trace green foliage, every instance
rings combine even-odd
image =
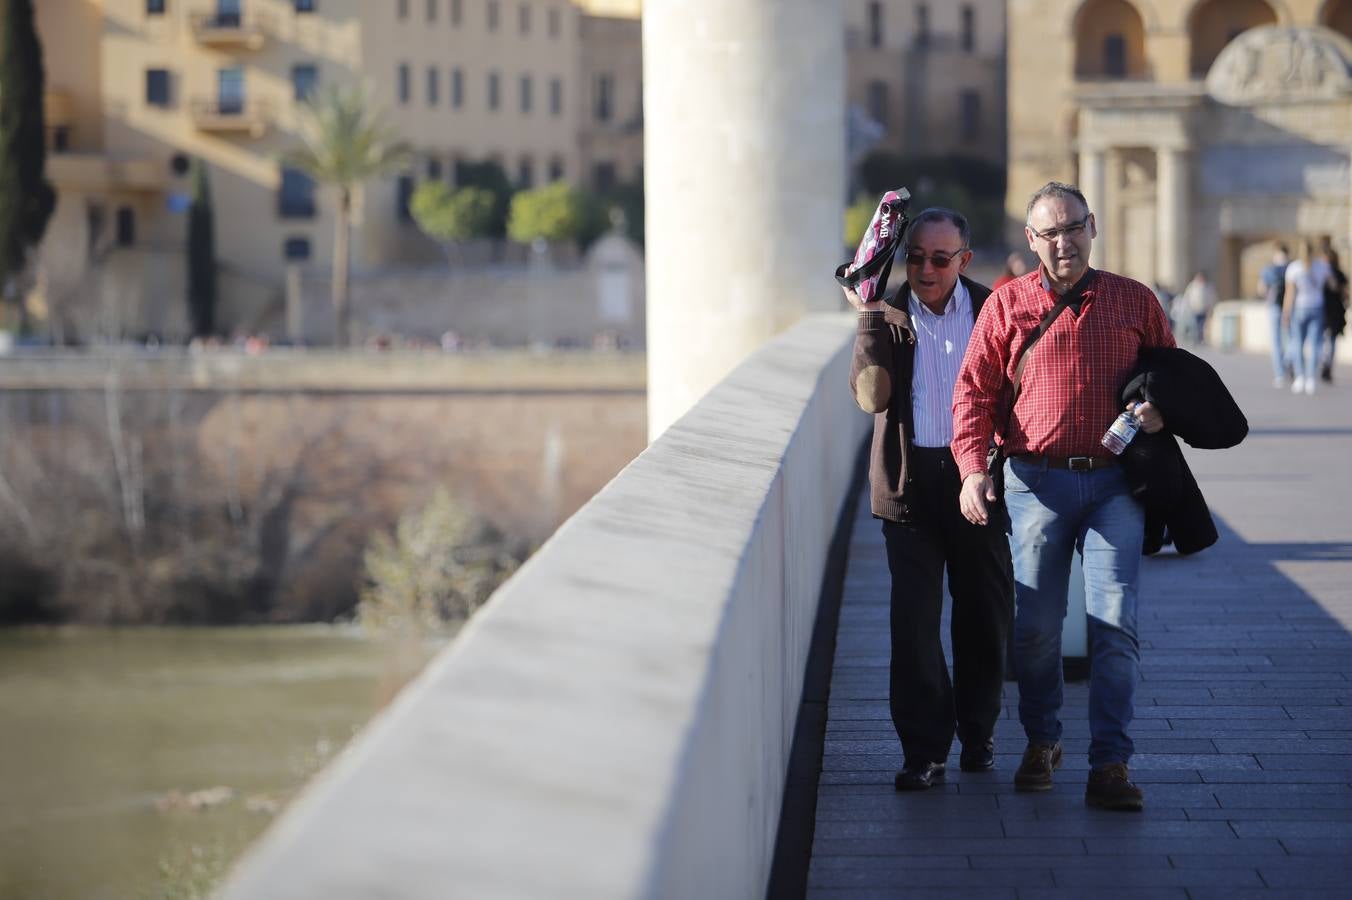
[[[493,217],[488,236],[501,239],[506,236],[507,223],[510,202],[515,190],[510,179],[501,165],[490,159],[479,161],[462,161],[457,163],[455,169],[455,184],[461,189],[472,187],[489,191],[494,197]]]
[[[861,194],[852,205],[845,210],[844,221],[844,242],[846,247],[854,248],[858,245],[870,223],[877,206],[877,199]]]
[[[865,157],[857,166],[857,180],[865,194],[876,201],[885,191],[906,185],[913,197],[910,206],[912,216],[927,207],[940,206],[952,208],[966,216],[971,224],[974,243],[978,245],[997,243],[1003,238],[1006,174],[1004,168],[982,160],[960,156],[906,158],[884,151],[877,151]],[[857,236],[848,243],[858,242]]]
[[[583,195],[565,182],[558,181],[537,189],[521,191],[512,198],[508,222],[508,236],[515,241],[527,243],[539,238],[549,241],[577,240],[582,237],[587,217],[587,203]]]
[[[617,213],[622,219],[624,233],[641,248],[645,243],[645,197],[642,180],[618,185],[607,191],[592,195],[584,195],[586,217],[579,240],[585,248],[614,227],[614,217]]]
[[[55,192],[44,176],[45,163],[44,78],[42,51],[35,29],[32,0],[7,0],[3,5],[3,17],[0,21],[0,287],[25,272],[29,250],[39,245],[55,205]]]
[[[419,228],[432,239],[442,243],[450,243],[492,236],[497,202],[493,193],[487,189],[475,187],[451,188],[441,181],[428,181],[419,186],[412,196],[410,203],[410,211]]]
[[[369,179],[392,174],[406,166],[412,159],[411,147],[399,140],[396,132],[386,125],[383,113],[372,107],[365,88],[359,85],[327,84],[311,95],[302,106],[301,129],[302,146],[283,155],[286,164],[305,172],[318,181],[350,192]]]
[[[283,155],[282,162],[309,175],[317,181],[337,188],[339,197],[335,227],[332,286],[335,342],[344,346],[348,337],[349,299],[349,247],[352,194],[367,180],[392,174],[406,167],[412,158],[412,151],[385,123],[383,113],[372,107],[366,89],[360,85],[328,84],[311,95],[302,107],[301,126],[302,146]]]
[[[379,532],[368,545],[364,559],[368,581],[357,610],[361,624],[375,632],[421,632],[438,629],[443,623],[465,618],[479,606],[518,565],[518,558],[506,548],[502,537],[465,505],[454,500],[445,488],[438,488],[426,506],[401,517],[392,536]]]
[[[217,296],[217,273],[214,240],[214,215],[211,200],[207,165],[200,159],[194,159],[192,166],[192,199],[188,214],[187,264],[187,300],[193,336],[210,336],[214,330],[214,318]]]

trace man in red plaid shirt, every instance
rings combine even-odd
[[[1102,808],[1140,810],[1144,797],[1127,775],[1133,744],[1126,732],[1134,713],[1134,690],[1140,674],[1136,621],[1137,591],[1145,512],[1131,495],[1117,459],[1100,441],[1121,410],[1120,391],[1134,369],[1142,347],[1175,346],[1166,319],[1151,290],[1134,280],[1090,268],[1088,261],[1097,223],[1080,190],[1054,181],[1035,193],[1028,204],[1025,234],[1041,265],[992,293],[976,322],[955,388],[953,453],[963,482],[959,504],[966,519],[983,525],[996,508],[994,486],[986,471],[987,450],[996,434],[1005,450],[1005,505],[1009,513],[1016,586],[1014,663],[1019,685],[1019,715],[1029,743],[1015,778],[1016,791],[1049,791],[1062,756],[1060,710],[1063,699],[1061,644],[1072,552],[1082,554],[1090,637],[1090,767],[1085,802]],[[1046,313],[1064,298],[1068,305],[1027,356],[1014,409],[1008,408],[1019,351]],[[1143,430],[1153,433],[1164,427],[1159,411],[1146,402],[1133,408]]]

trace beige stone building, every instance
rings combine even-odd
[[[884,129],[879,147],[906,156],[964,155],[1003,165],[1006,156],[1005,95],[1006,0],[934,0],[845,0],[848,101]]]
[[[1325,239],[1347,255],[1352,215],[1352,0],[1009,0],[1009,181],[1007,209],[1012,224],[1022,224],[1027,196],[1048,179],[1074,180],[1084,189],[1097,216],[1096,263],[1148,282],[1157,280],[1176,290],[1198,269],[1211,272],[1224,297],[1249,295],[1274,240]]]
[[[44,0],[36,4],[47,72],[50,177],[59,191],[58,207],[42,251],[45,292],[55,321],[107,334],[153,331],[179,335],[184,328],[182,262],[189,158],[201,158],[210,165],[226,327],[250,328],[275,318],[281,308],[286,261],[326,265],[331,255],[334,199],[329,192],[279,165],[280,153],[297,143],[298,109],[316,84],[363,79],[393,127],[418,150],[416,166],[403,176],[368,184],[359,200],[353,238],[353,264],[359,270],[434,257],[437,251],[408,220],[405,201],[419,178],[455,179],[457,161],[493,158],[523,186],[582,176],[577,134],[584,93],[580,84],[579,7],[566,0]]]

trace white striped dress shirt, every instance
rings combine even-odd
[[[958,374],[973,328],[972,300],[964,284],[959,280],[942,315],[936,315],[911,291],[908,306],[916,339],[911,398],[914,424],[914,445],[922,447],[947,447],[953,439],[952,401]]]

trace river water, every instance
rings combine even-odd
[[[204,898],[228,867],[311,775],[331,759],[410,674],[408,649],[365,638],[360,631],[327,626],[261,628],[0,631],[0,898],[117,898]],[[431,655],[431,647],[412,653],[415,667]]]

